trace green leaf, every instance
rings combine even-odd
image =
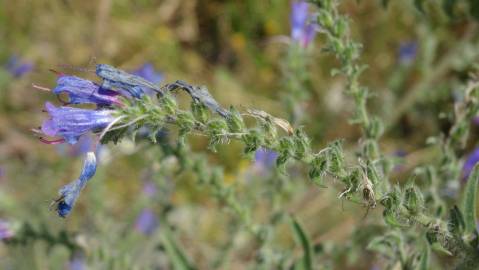
[[[445,12],[451,20],[454,16],[454,8],[457,3],[457,0],[444,0],[443,3],[443,8]]]
[[[476,196],[478,184],[479,174],[479,165],[476,164],[470,176],[467,181],[468,181],[465,190],[463,211],[464,215],[465,227],[465,232],[472,235],[472,234],[476,233]]]
[[[387,8],[389,3],[389,0],[381,0],[381,1],[383,8]]]
[[[479,21],[479,1],[475,0],[469,0],[470,4],[470,12],[472,17],[478,21]]]
[[[303,249],[303,257],[299,264],[295,265],[295,269],[298,269],[309,270],[313,269],[312,264],[312,248],[309,240],[308,237],[304,231],[302,227],[294,217],[291,217],[291,223],[292,227],[295,237],[297,240],[301,245]]]
[[[429,265],[430,257],[430,248],[428,243],[425,243],[424,249],[421,255],[420,254],[420,259],[419,264],[417,268],[419,270],[426,270],[430,269]]]
[[[414,5],[418,11],[419,11],[424,14],[425,13],[424,8],[424,0],[414,0]]]
[[[166,225],[162,231],[161,239],[162,243],[174,269],[183,270],[191,270],[195,269],[188,261],[187,257],[175,241],[171,231]]]

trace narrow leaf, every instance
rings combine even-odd
[[[469,0],[470,8],[470,12],[473,18],[477,20],[475,21],[479,21],[479,1],[475,0]]]
[[[298,269],[310,270],[313,269],[312,264],[312,250],[311,245],[309,239],[306,234],[302,227],[294,217],[291,217],[291,223],[292,227],[295,237],[297,240],[301,245],[303,249],[303,257],[301,263],[301,267],[297,268]]]
[[[174,269],[181,270],[191,270],[195,269],[190,263],[187,258],[185,254],[177,244],[174,238],[170,229],[166,227],[163,227],[162,232],[161,239],[162,243]]]
[[[421,255],[418,267],[417,269],[420,270],[426,270],[430,269],[429,265],[430,257],[430,248],[428,243],[425,243],[424,249],[422,254]]]
[[[476,164],[474,168],[472,173],[469,178],[465,189],[464,202],[464,207],[463,209],[465,225],[465,232],[469,234],[474,234],[476,231],[476,196],[478,184],[479,176],[479,165]]]

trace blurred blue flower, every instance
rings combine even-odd
[[[131,73],[138,76],[139,76],[155,84],[156,84],[160,83],[163,79],[164,78],[163,74],[155,70],[154,66],[150,63],[145,63],[137,69]],[[153,90],[149,88],[142,88],[145,93],[149,95],[150,95],[157,93]]]
[[[57,145],[58,151],[60,155],[75,157],[81,156],[87,153],[87,152],[95,150],[97,157],[98,157],[100,150],[101,152],[102,145],[96,143],[98,142],[93,138],[93,134],[86,134],[84,135],[79,137],[79,139],[76,143],[72,145],[68,144],[63,144]]]
[[[399,61],[401,64],[408,65],[412,63],[415,60],[417,52],[417,43],[415,42],[404,42],[400,44],[398,55]]]
[[[157,217],[152,209],[148,208],[144,208],[138,217],[135,224],[135,229],[143,234],[147,235],[151,235],[155,230],[158,226],[158,221]]]
[[[92,152],[87,152],[83,167],[80,174],[79,178],[72,182],[62,187],[59,191],[60,198],[55,201],[57,208],[56,207],[57,212],[60,217],[66,217],[71,211],[81,191],[84,187],[88,181],[88,180],[92,178],[96,171],[97,165],[95,154]]]
[[[7,220],[0,219],[0,241],[8,239],[14,236],[14,232],[10,223],[11,222],[5,221]]]
[[[267,169],[272,167],[275,163],[278,156],[278,153],[269,149],[263,148],[259,148],[255,153],[255,166],[263,169]]]
[[[479,162],[479,147],[478,146],[472,153],[468,155],[462,169],[462,179],[467,180],[467,179],[469,176],[476,163]]]
[[[41,131],[46,135],[53,137],[58,136],[62,137],[62,139],[51,141],[43,140],[43,142],[52,144],[56,143],[60,143],[65,141],[70,144],[74,144],[78,141],[79,137],[91,131],[95,132],[104,128],[113,121],[112,110],[96,110],[67,107],[56,107],[47,101],[45,107],[51,118],[44,121],[41,127]]]
[[[320,26],[315,23],[311,21],[315,18],[309,11],[309,6],[307,2],[303,1],[294,1],[292,5],[290,17],[291,25],[291,37],[293,41],[299,43],[305,49],[313,40],[319,27]]]
[[[76,252],[72,257],[69,262],[68,265],[68,269],[71,270],[85,270],[86,268],[85,260],[84,256],[80,253]]]
[[[34,66],[33,63],[24,61],[24,60],[19,59],[19,57],[15,55],[14,55],[12,56],[11,56],[7,64],[6,63],[6,68],[13,77],[18,78],[32,71]]]
[[[54,93],[58,95],[62,93],[68,93],[69,99],[68,104],[96,104],[102,106],[108,106],[114,104],[120,105],[122,104],[116,96],[118,95],[118,92],[111,90],[102,88],[96,84],[91,81],[87,80],[74,76],[69,76],[65,75],[59,77],[57,81],[57,86],[53,90]]]

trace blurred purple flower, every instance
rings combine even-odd
[[[142,192],[144,193],[144,195],[150,198],[154,196],[157,192],[157,188],[155,183],[151,181],[148,181],[144,184]]]
[[[95,141],[90,134],[85,134],[79,138],[78,142],[73,145],[65,144],[58,145],[58,150],[61,155],[64,155],[73,157],[77,157],[82,155],[96,148],[97,156],[100,149],[100,145],[99,145],[95,147],[96,142]]]
[[[66,217],[71,211],[81,191],[89,180],[92,178],[96,171],[97,164],[95,154],[92,152],[88,152],[86,156],[82,170],[78,179],[62,187],[59,191],[60,198],[55,201],[57,208],[56,207],[57,212],[60,217]]]
[[[95,110],[67,107],[56,107],[47,101],[45,107],[51,118],[44,121],[41,127],[41,131],[46,135],[52,137],[59,136],[63,138],[51,141],[42,139],[43,143],[54,144],[66,142],[70,144],[74,144],[78,141],[79,137],[91,131],[98,131],[108,126],[113,121],[112,110]]]
[[[462,169],[462,179],[466,181],[469,176],[476,163],[479,162],[479,147],[472,152],[472,153],[468,155]]]
[[[11,229],[11,225],[8,221],[1,219],[0,220],[0,241],[8,239],[14,236],[14,232],[12,228]]]
[[[415,60],[417,52],[417,43],[415,42],[404,42],[400,44],[398,55],[399,61],[401,64],[408,65],[412,63]]]
[[[256,151],[255,156],[255,166],[262,169],[267,169],[272,167],[275,163],[278,156],[276,152],[269,149],[263,148],[261,148]]]
[[[138,76],[139,76],[155,84],[156,84],[160,83],[163,79],[164,78],[163,74],[155,70],[154,66],[150,63],[145,63],[137,69],[131,73]],[[156,93],[156,92],[151,89],[147,88],[142,88],[145,93],[150,95]]]
[[[74,254],[68,263],[68,269],[71,270],[85,270],[86,268],[85,259],[83,255],[77,252],[78,253],[74,253]]]
[[[74,76],[63,75],[59,77],[57,81],[57,85],[52,91],[57,95],[64,93],[68,93],[69,99],[68,104],[96,104],[102,106],[108,106],[113,104],[122,105],[122,104],[116,96],[118,95],[118,92],[111,90],[102,88],[98,85],[91,81],[87,80]]]
[[[316,23],[311,22],[314,18],[309,11],[309,6],[307,2],[303,1],[296,1],[292,3],[291,10],[290,18],[291,26],[291,37],[293,41],[299,43],[305,49],[313,40],[319,27]]]
[[[477,116],[472,119],[474,120],[472,120],[475,125],[479,125],[479,116]]]
[[[14,54],[13,56],[11,56],[7,64],[6,63],[6,68],[13,77],[18,78],[32,71],[34,66],[33,63],[24,61]]]
[[[155,214],[152,209],[148,208],[144,208],[138,217],[135,224],[135,229],[140,232],[146,235],[151,235],[154,231],[158,226],[158,220]]]

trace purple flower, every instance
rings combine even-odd
[[[42,140],[46,143],[54,144],[55,143],[60,143],[65,141],[70,144],[74,144],[78,141],[79,137],[91,131],[95,132],[104,128],[113,121],[112,110],[96,110],[67,107],[56,107],[47,101],[45,107],[51,118],[44,121],[41,127],[42,132],[46,135],[53,137],[58,136],[62,137],[62,139],[51,141]]]
[[[0,240],[5,240],[13,237],[14,236],[14,232],[11,225],[8,221],[1,219],[0,220]]]
[[[415,42],[404,42],[400,44],[398,56],[400,64],[408,65],[411,64],[414,60],[416,56],[417,52],[417,43]]]
[[[275,163],[278,156],[276,152],[269,149],[263,148],[261,148],[256,151],[255,156],[255,165],[260,168],[263,169],[271,168]]]
[[[156,84],[160,83],[163,79],[163,74],[160,74],[162,73],[156,71],[154,67],[151,63],[145,63],[136,70],[131,73],[138,76],[139,76],[151,82]],[[152,94],[156,93],[156,92],[149,88],[142,88],[145,93],[148,94]]]
[[[87,80],[74,76],[69,76],[65,75],[59,77],[57,81],[57,86],[53,90],[54,93],[58,95],[62,93],[68,93],[69,99],[68,104],[96,104],[102,106],[108,106],[114,104],[121,105],[122,103],[117,99],[118,92],[111,90],[102,88],[96,84],[91,81]]]
[[[83,167],[80,174],[79,178],[68,184],[62,187],[59,191],[60,198],[55,201],[56,205],[56,209],[59,216],[64,218],[70,213],[81,191],[89,180],[92,178],[96,171],[97,164],[95,154],[92,152],[88,152],[85,159]]]
[[[467,180],[467,179],[469,176],[476,163],[479,162],[479,147],[478,147],[468,156],[463,166],[462,171],[462,179]]]
[[[158,225],[158,220],[155,214],[152,209],[148,208],[145,208],[138,217],[135,224],[135,229],[140,232],[146,235],[148,235],[152,234],[157,227]]]
[[[6,66],[6,68],[10,73],[13,77],[18,78],[32,71],[34,67],[32,63],[23,61],[24,60],[20,60],[17,56],[13,55],[14,56],[11,56]]]
[[[312,42],[319,27],[316,23],[311,22],[313,18],[309,11],[309,5],[304,1],[298,1],[292,3],[292,8],[290,16],[291,26],[291,37],[293,41],[300,44],[304,49]]]

